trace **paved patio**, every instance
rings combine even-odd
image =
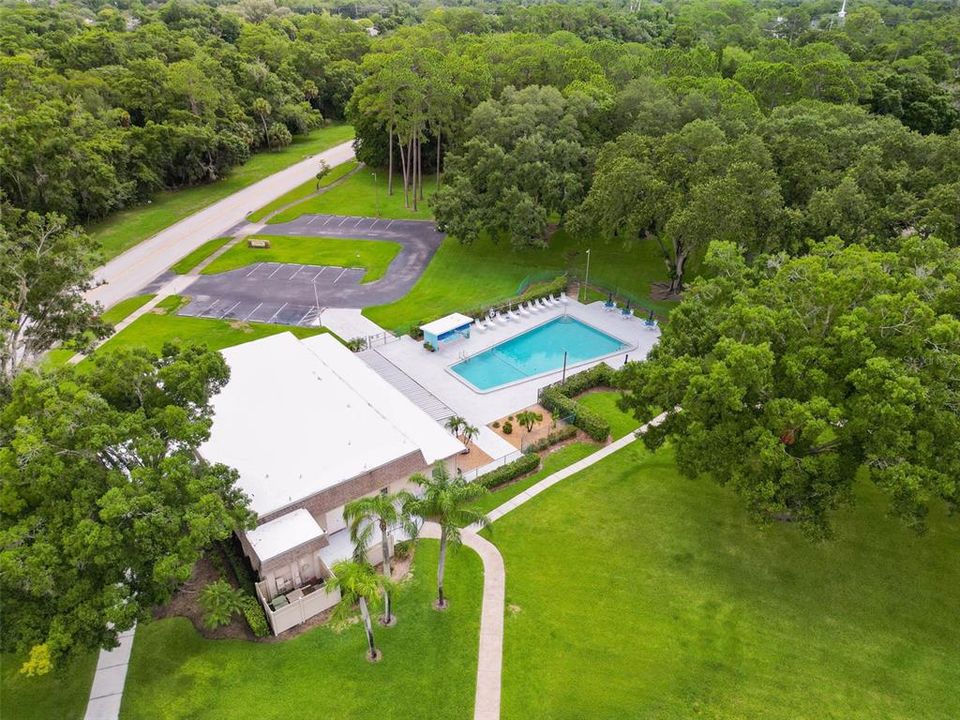
[[[571,298],[565,305],[553,307],[482,332],[473,331],[470,338],[446,345],[439,352],[427,352],[419,341],[406,337],[375,350],[432,393],[443,403],[481,429],[477,444],[494,459],[516,450],[486,427],[488,423],[536,403],[538,389],[561,379],[561,370],[485,393],[478,393],[447,369],[463,357],[477,353],[566,313],[621,340],[629,348],[612,356],[567,368],[568,376],[604,361],[613,368],[621,367],[627,358],[636,360],[644,358],[660,337],[659,328],[648,328],[640,318],[623,319],[620,314],[605,311],[602,301],[584,305]]]

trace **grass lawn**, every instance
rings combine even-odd
[[[647,298],[652,282],[666,280],[666,271],[657,244],[652,241],[625,246],[622,242],[594,239],[588,242],[576,240],[563,230],[552,236],[549,248],[513,250],[508,243],[494,243],[486,238],[466,247],[452,238],[445,239],[427,269],[410,292],[396,303],[364,309],[364,315],[383,327],[398,332],[406,332],[410,327],[454,311],[464,311],[507,299],[515,295],[525,279],[547,280],[567,272],[583,275],[586,260],[585,249],[591,249],[590,280]],[[666,314],[676,303],[647,300],[646,306]]]
[[[576,401],[598,413],[610,423],[611,431],[611,439],[616,440],[637,429],[640,424],[631,413],[622,411],[617,405],[621,392],[613,390],[601,390],[586,393],[577,397]]]
[[[432,609],[438,542],[422,541],[417,552],[412,580],[396,594],[397,626],[386,630],[375,624],[374,633],[385,657],[374,665],[365,660],[365,637],[358,623],[338,633],[323,625],[293,639],[277,643],[201,639],[188,620],[177,618],[139,626],[137,630],[121,713],[123,720],[191,718],[195,720],[242,717],[283,720],[304,717],[408,719],[418,717],[461,719],[471,717],[474,697],[483,568],[477,554],[465,548],[448,554],[445,588],[451,596],[451,609],[440,614]]]
[[[156,296],[152,294],[146,294],[125,299],[103,312],[102,317],[105,322],[115,325],[144,305]],[[51,369],[65,365],[76,353],[74,350],[57,348],[48,352],[43,359],[43,367]]]
[[[181,317],[174,314],[182,299],[176,296],[167,297],[153,312],[143,315],[105,343],[97,352],[123,347],[144,346],[155,352],[159,352],[165,343],[198,343],[217,350],[282,332],[288,331],[301,338],[325,332],[323,328],[309,328],[259,323],[245,323],[204,318]]]
[[[483,497],[475,504],[476,508],[486,513],[501,505],[548,476],[570,465],[600,449],[600,445],[590,442],[573,442],[551,452],[543,457],[540,470],[511,484],[505,485],[492,491]]]
[[[100,241],[105,259],[110,259],[167,227],[217,201],[305,158],[353,138],[353,127],[348,125],[332,125],[307,134],[294,137],[291,145],[278,151],[268,151],[255,154],[244,165],[236,167],[223,179],[215,183],[159,193],[148,204],[122,210],[87,228],[89,233]]]
[[[318,184],[315,179],[311,179],[252,213],[247,218],[252,222],[258,222],[271,213],[287,205],[307,197],[318,191]],[[333,167],[328,174],[323,177],[319,184],[320,189],[327,187],[341,178],[356,168],[358,163],[355,159]]]
[[[385,169],[376,170],[376,183],[374,179],[374,170],[364,168],[344,182],[322,194],[304,201],[272,217],[267,223],[287,222],[304,214],[332,214],[354,216],[380,217],[394,219],[432,219],[432,213],[428,206],[429,198],[435,189],[435,183],[428,179],[424,179],[425,201],[419,201],[417,213],[403,206],[402,177],[395,176],[393,196],[387,196],[387,174]]]
[[[256,237],[269,240],[271,247],[263,249],[250,248],[245,241],[233,246],[204,269],[202,274],[213,274],[228,271],[260,262],[269,262],[350,267],[362,267],[367,270],[362,282],[371,282],[381,278],[403,246],[395,242],[307,237],[257,235]]]
[[[208,241],[182,258],[169,269],[176,274],[186,274],[195,267],[214,253],[233,238],[228,236],[213,239]]]
[[[860,504],[837,515],[833,541],[811,544],[793,526],[775,525],[762,530],[750,522],[735,495],[711,482],[681,479],[668,449],[649,455],[637,443],[554,487],[497,522],[491,537],[506,557],[508,614],[506,619],[503,700],[503,720],[526,718],[811,718],[960,718],[960,564],[960,528],[939,509],[931,514],[929,532],[921,538],[886,516],[886,501],[868,484],[858,490]]]
[[[71,663],[44,676],[28,677],[18,672],[24,658],[4,653],[0,659],[0,712],[5,720],[48,720],[53,717],[62,720],[78,720],[84,716],[99,653],[93,652],[76,659]]]

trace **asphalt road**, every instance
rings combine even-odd
[[[260,234],[320,237],[338,237],[362,240],[388,240],[400,243],[402,248],[390,265],[385,275],[375,282],[362,284],[363,271],[356,269],[272,263],[264,263],[214,275],[201,275],[193,283],[188,291],[193,300],[181,313],[211,317],[236,317],[246,312],[252,313],[248,319],[257,319],[271,308],[285,306],[272,321],[288,324],[308,324],[307,309],[317,307],[359,308],[392,302],[406,295],[428,265],[445,235],[436,231],[432,222],[392,220],[348,216],[306,215],[288,223],[265,226]],[[299,311],[300,319],[293,318]]]
[[[351,140],[317,154],[251,185],[178,222],[115,258],[95,272],[95,281],[104,283],[87,292],[86,298],[108,307],[125,298],[133,295],[152,282],[179,259],[212,238],[220,236],[239,223],[243,223],[247,214],[312,178],[321,158],[331,166],[341,164],[354,157]]]

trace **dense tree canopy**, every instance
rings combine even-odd
[[[11,400],[0,411],[0,600],[4,619],[3,650],[10,651],[42,646],[55,661],[76,652],[116,645],[116,636],[169,598],[176,586],[187,579],[202,548],[250,522],[245,496],[235,487],[236,472],[222,465],[210,465],[197,458],[195,450],[208,435],[211,419],[209,400],[227,381],[228,369],[220,354],[196,347],[166,348],[159,358],[143,350],[96,354],[91,367],[45,375],[25,370],[14,379]]]
[[[931,504],[940,499],[955,509],[960,498],[960,252],[936,239],[913,236],[896,252],[873,251],[832,238],[818,244],[804,257],[767,256],[748,266],[733,242],[714,243],[704,265],[712,277],[695,282],[646,362],[629,364],[621,374],[627,405],[644,421],[667,409],[667,420],[643,437],[653,449],[669,440],[676,447],[678,467],[688,476],[708,475],[738,491],[759,519],[793,519],[814,535],[828,532],[831,511],[852,499],[855,480],[862,469],[890,496],[894,511],[919,529]]]

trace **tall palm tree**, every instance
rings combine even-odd
[[[458,437],[463,427],[467,422],[465,418],[457,415],[453,415],[447,419],[445,426],[451,433]]]
[[[351,538],[355,545],[354,558],[359,562],[367,562],[367,550],[372,542],[374,527],[379,528],[383,561],[383,573],[386,578],[391,578],[391,562],[388,543],[388,530],[390,526],[399,524],[411,538],[417,534],[417,528],[406,508],[414,496],[405,490],[391,495],[385,491],[376,495],[360,498],[346,504],[343,512],[344,518],[348,525]],[[390,593],[387,588],[384,592],[384,613],[380,621],[386,625],[392,625],[395,618],[392,613]]]
[[[470,444],[479,434],[479,429],[465,421],[460,430],[460,438],[467,449],[468,453]]]
[[[433,468],[430,479],[419,473],[409,478],[423,488],[423,496],[409,501],[407,509],[409,513],[437,523],[440,528],[440,549],[437,575],[438,609],[447,608],[443,587],[447,545],[459,545],[461,541],[460,527],[472,524],[489,525],[489,520],[484,514],[468,505],[489,491],[480,484],[466,482],[460,477],[452,478],[444,463],[437,463]]]
[[[375,643],[369,609],[369,604],[374,603],[379,595],[387,590],[390,581],[377,573],[370,564],[353,561],[345,560],[335,563],[332,569],[335,576],[326,583],[327,590],[339,589],[341,593],[341,602],[334,614],[345,617],[354,605],[358,605],[366,634],[368,647],[368,659],[373,660],[379,659],[380,655]]]

